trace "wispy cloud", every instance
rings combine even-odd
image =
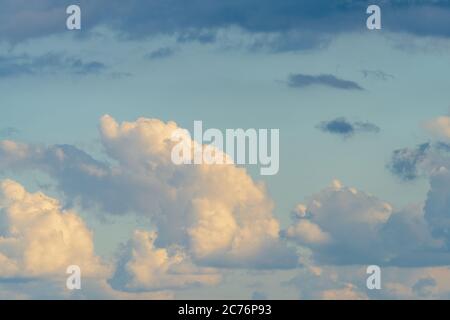
[[[19,130],[13,127],[6,127],[4,128],[0,128],[0,138],[9,138],[19,133]]]
[[[369,70],[365,69],[360,71],[363,74],[364,78],[373,78],[377,80],[381,80],[385,81],[390,80],[395,78],[394,75],[387,73],[381,70]]]
[[[174,48],[170,47],[161,47],[161,48],[154,50],[149,53],[145,55],[145,58],[150,60],[161,59],[169,57],[174,55],[176,51]]]
[[[359,84],[353,81],[346,80],[338,78],[331,74],[310,75],[304,74],[291,74],[288,78],[287,83],[289,87],[296,88],[304,88],[310,86],[316,85],[320,85],[344,90],[364,90]]]
[[[106,70],[107,66],[101,62],[95,61],[87,61],[60,53],[48,53],[40,56],[31,56],[27,54],[17,55],[8,55],[0,56],[0,78],[27,75],[36,75],[60,73],[69,73],[83,75],[98,74]]]

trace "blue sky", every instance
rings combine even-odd
[[[25,249],[11,249],[0,242],[0,252],[18,267],[12,271],[0,266],[0,285],[7,297],[42,298],[35,288],[50,286],[49,297],[182,298],[251,298],[255,292],[271,298],[446,298],[450,294],[447,237],[450,180],[445,170],[450,164],[445,146],[450,142],[449,128],[437,117],[448,117],[450,4],[446,1],[378,1],[382,14],[382,29],[371,31],[365,27],[367,1],[196,1],[188,6],[181,1],[81,1],[82,30],[65,30],[65,7],[76,2],[36,1],[33,5],[5,0],[0,15],[0,137],[3,141],[0,157],[1,179],[13,179],[31,194],[39,191],[61,202],[51,213],[64,216],[66,210],[73,210],[84,220],[82,228],[93,232],[90,242],[96,251],[82,261],[88,267],[88,286],[76,294],[60,289],[59,277],[66,275],[61,266],[30,266]],[[245,174],[233,168],[225,174],[214,168],[212,173],[179,171],[160,161],[155,148],[160,137],[142,133],[160,125],[156,122],[140,123],[137,118],[153,118],[192,130],[194,120],[202,120],[205,128],[280,128],[280,172],[273,176],[260,176],[258,168],[249,165]],[[205,207],[215,212],[223,205],[239,226],[232,241],[244,235],[246,217],[257,216],[263,226],[271,218],[280,225],[273,235],[250,234],[268,245],[239,251],[202,252],[209,245],[194,237],[196,222],[202,221]],[[13,234],[15,207],[10,203],[23,202],[6,191],[14,185],[6,183],[2,194],[0,236],[23,241],[22,248],[28,248],[31,240],[25,232],[18,236]],[[386,277],[384,290],[374,293],[365,289],[365,266],[379,263]],[[187,175],[174,200],[167,188],[166,172]],[[125,121],[141,128],[131,135],[123,129],[117,138],[106,129]],[[172,269],[179,264],[172,252],[179,245],[189,274],[178,276]],[[40,279],[28,286],[1,279],[28,277]],[[220,221],[229,221],[218,213],[208,226],[220,233]],[[147,161],[156,162],[162,171],[149,172],[141,164]],[[416,179],[404,179],[398,167],[417,172]],[[153,254],[164,251],[168,256],[159,269]],[[160,219],[166,214],[177,219],[173,230]],[[108,173],[97,175],[80,170],[88,165]],[[208,190],[216,190],[220,195],[222,186],[233,199],[222,199]],[[429,149],[413,154],[414,147],[429,142]],[[65,260],[77,263],[78,249]],[[192,230],[181,238],[171,235],[185,229]],[[272,255],[287,264],[273,266]],[[141,275],[131,267],[138,264],[146,271]],[[92,267],[97,258],[104,272]],[[258,183],[263,182],[267,190],[260,191]],[[53,157],[63,152],[61,163]],[[139,247],[143,256],[132,256]],[[393,157],[395,150],[403,150],[399,157]],[[242,196],[239,185],[248,190]],[[300,202],[308,209],[297,209]],[[136,178],[140,173],[145,181]]]

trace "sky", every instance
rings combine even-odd
[[[0,298],[7,299],[446,299],[450,297],[450,103],[449,99],[450,1],[253,0],[213,1],[151,0],[112,1],[0,0]],[[180,128],[193,132],[194,121],[202,120],[204,129],[279,129],[279,171],[274,175],[261,175],[259,165],[175,165],[171,160],[171,133]],[[67,266],[80,266],[83,288],[70,291],[66,286]],[[366,7],[374,4],[381,8],[381,30],[368,30]],[[378,264],[382,275],[381,289],[368,290],[366,267]],[[68,5],[81,7],[81,30],[67,30]]]

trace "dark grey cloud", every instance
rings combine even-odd
[[[117,0],[99,0],[95,1],[81,0],[43,0],[34,2],[13,0],[2,0],[0,13],[0,40],[15,42],[31,38],[66,32],[65,25],[66,14],[64,9],[71,4],[79,4],[83,10],[82,32],[86,32],[98,25],[107,25],[126,38],[141,38],[159,34],[178,35],[179,39],[196,40],[203,42],[214,41],[216,31],[221,28],[235,26],[253,34],[263,33],[279,35],[279,41],[271,43],[279,50],[283,48],[288,50],[321,44],[321,41],[304,41],[305,37],[289,38],[289,33],[309,32],[317,38],[335,35],[339,33],[353,31],[365,31],[366,7],[371,4],[379,4],[382,9],[383,31],[406,32],[421,36],[431,36],[450,37],[450,2],[446,0],[424,1],[396,0],[391,1],[339,0],[334,1],[324,0],[236,0],[222,1],[196,0],[187,2],[182,0],[156,0],[152,1],[138,0],[121,1]]]
[[[286,0],[281,2],[272,0],[241,0],[221,1],[195,0],[187,2],[180,0],[157,0],[153,1],[137,0],[124,1],[116,0],[99,0],[95,1],[81,0],[76,1],[68,0],[42,0],[31,5],[27,1],[3,0],[0,18],[3,22],[0,28],[0,40],[18,41],[30,38],[65,32],[66,7],[71,4],[79,4],[83,13],[82,30],[87,31],[98,25],[106,25],[119,32],[122,36],[135,39],[160,34],[177,34],[180,41],[198,40],[202,42],[214,41],[216,31],[221,28],[236,26],[251,33],[282,33],[298,30],[314,30],[314,34],[331,33],[353,29],[359,24],[365,28],[364,19],[366,9],[362,3],[358,4],[359,10],[354,9],[355,4],[337,3],[326,0]],[[14,23],[21,20],[21,24]]]
[[[317,128],[324,132],[330,133],[344,137],[348,137],[352,136],[357,133],[362,133],[367,132],[378,133],[381,129],[377,126],[369,122],[362,122],[358,121],[354,122],[351,122],[344,118],[340,117],[329,121],[324,121],[317,125]]]
[[[302,88],[315,85],[320,85],[330,87],[337,89],[348,90],[364,90],[361,86],[355,82],[338,78],[336,76],[329,74],[314,75],[298,74],[291,74],[288,78],[287,83],[289,87],[296,88]]]
[[[417,146],[414,148],[405,148],[394,150],[387,166],[391,173],[405,181],[410,181],[424,175],[429,175],[432,171],[442,167],[450,167],[450,145],[443,142],[437,142],[433,143],[427,142]]]
[[[174,48],[170,47],[163,47],[158,49],[157,49],[145,55],[145,58],[150,60],[161,59],[169,57],[174,55],[176,51]]]
[[[431,147],[430,143],[425,143],[418,146],[414,149],[406,148],[395,150],[392,155],[391,159],[387,166],[390,171],[395,175],[404,180],[412,180],[418,177],[418,164],[422,162],[426,157],[427,154]]]
[[[53,73],[65,72],[82,75],[97,74],[107,69],[107,68],[103,63],[96,61],[83,61],[82,59],[71,57],[61,53],[48,53],[40,56],[31,56],[26,54],[20,55],[16,55],[0,56],[0,78],[25,75],[37,75]]]

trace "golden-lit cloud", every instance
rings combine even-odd
[[[140,118],[133,122],[120,123],[106,114],[100,121],[100,135],[104,150],[113,165],[95,160],[92,156],[73,146],[61,145],[46,147],[22,144],[10,141],[0,146],[1,166],[16,169],[36,168],[47,173],[56,180],[58,186],[70,201],[80,203],[82,207],[94,207],[106,213],[117,214],[133,213],[150,217],[159,234],[156,244],[163,247],[178,245],[185,248],[196,261],[218,267],[240,267],[253,266],[258,268],[293,267],[298,263],[295,252],[279,239],[280,224],[273,214],[273,204],[263,184],[252,179],[245,169],[232,164],[216,165],[205,164],[197,165],[177,165],[172,162],[171,155],[175,142],[171,140],[172,134],[180,128],[173,121],[166,122],[156,119]]]
[[[62,210],[58,201],[39,192],[35,193],[28,193],[23,186],[11,180],[5,180],[0,185],[0,276],[7,277],[30,277],[56,275],[64,275],[69,265],[77,265],[81,267],[85,275],[89,276],[105,272],[105,268],[94,252],[93,236],[83,221],[75,212]]]
[[[178,248],[172,248],[168,249],[155,247],[154,242],[157,236],[156,232],[149,232],[140,230],[136,230],[132,238],[121,252],[121,257],[118,263],[118,268],[114,277],[111,282],[116,285],[127,290],[150,290],[165,289],[169,288],[173,289],[196,285],[217,285],[221,279],[221,275],[213,269],[196,267],[185,253]]]

